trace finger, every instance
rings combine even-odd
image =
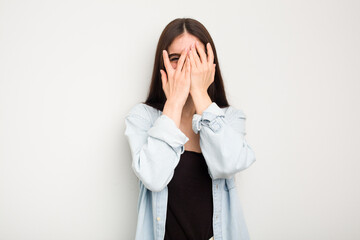
[[[200,46],[200,44],[197,40],[196,43],[196,48],[200,56],[202,64],[203,63],[207,63],[206,53],[204,51]]]
[[[167,71],[169,73],[174,70],[174,69],[171,64],[169,59],[168,54],[166,50],[163,50],[163,54],[164,64]]]
[[[214,81],[215,73],[216,68],[216,64],[213,65],[213,70],[211,76],[211,80]]]
[[[208,55],[207,60],[211,65],[214,61],[214,54],[210,43],[207,43],[207,51]]]
[[[168,86],[167,88],[168,80],[166,74],[166,72],[165,71],[161,69],[160,72],[161,74],[162,88],[164,92],[166,97],[167,97],[167,92]]]
[[[199,68],[201,64],[201,61],[197,53],[196,54],[196,49],[194,43],[191,48],[191,53],[193,60],[194,58],[195,65],[198,69]]]
[[[177,68],[176,70],[177,72],[181,72],[182,70],[186,55],[187,55],[187,52],[188,48],[186,47],[182,52],[177,64]]]
[[[164,70],[160,69],[162,83],[164,88],[164,86],[165,86],[167,82],[167,78],[166,74]]]
[[[186,71],[185,75],[186,79],[189,79],[190,77],[190,61],[189,57],[187,57],[186,64]]]
[[[188,61],[188,57],[186,56],[185,55],[185,59],[182,71],[181,70],[181,75],[183,78],[186,74]]]
[[[195,68],[196,67],[196,63],[194,57],[192,53],[194,51],[190,51],[189,54],[189,58],[191,65]]]

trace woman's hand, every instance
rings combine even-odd
[[[207,93],[208,88],[214,80],[215,72],[215,68],[216,64],[214,64],[214,55],[210,43],[206,44],[208,56],[200,46],[198,41],[196,41],[196,44],[192,44],[191,48],[189,52],[190,59],[191,65],[191,80],[190,93],[193,97],[193,95],[203,94]],[[199,53],[200,59],[197,53]]]
[[[166,50],[163,50],[163,54],[164,64],[166,69],[166,73],[163,69],[160,70],[161,74],[162,84],[167,100],[178,103],[184,105],[188,97],[190,90],[190,60],[187,56],[188,48],[185,48],[182,52],[180,57],[178,61],[176,69],[173,68],[170,62],[168,54]]]

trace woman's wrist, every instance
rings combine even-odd
[[[173,120],[178,128],[179,128],[180,124],[182,111],[184,104],[180,103],[177,101],[167,100],[165,103],[163,110],[163,114],[164,114]]]
[[[212,103],[212,101],[210,97],[207,92],[208,91],[203,92],[199,91],[195,91],[191,93],[191,96],[193,100],[195,106],[196,112],[196,113],[201,115],[204,110]]]

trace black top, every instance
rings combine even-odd
[[[212,224],[213,212],[212,180],[208,172],[208,168],[202,153],[185,150],[181,156],[178,165],[176,166],[172,180],[168,183],[168,201],[165,234],[164,240],[209,240],[213,235],[213,228]]]

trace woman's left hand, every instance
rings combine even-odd
[[[197,40],[196,44],[193,44],[189,52],[189,56],[191,65],[191,80],[190,93],[191,95],[196,94],[207,93],[208,88],[214,80],[215,72],[215,68],[216,64],[214,64],[214,55],[210,43],[207,43],[206,48],[207,46],[207,51],[208,55],[207,56],[204,50],[200,46],[199,42]],[[200,59],[196,52],[196,51],[200,54]]]

